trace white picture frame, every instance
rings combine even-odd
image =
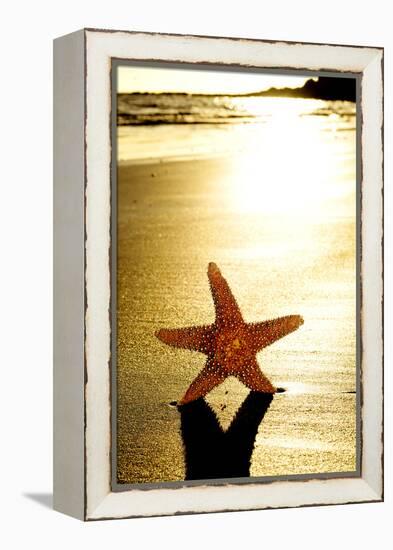
[[[379,501],[383,500],[383,189],[383,48],[296,43],[227,38],[153,34],[134,32],[85,29],[54,40],[54,282],[54,508],[82,520],[119,518]],[[360,81],[361,138],[361,342],[361,465],[359,474],[354,477],[223,484],[214,486],[201,483],[194,486],[142,488],[119,491],[112,491],[111,446],[111,73],[112,60],[131,60],[139,61],[204,64],[291,71],[355,73]]]

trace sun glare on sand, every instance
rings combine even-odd
[[[232,201],[238,211],[295,216],[318,216],[318,210],[323,208],[326,216],[327,203],[345,194],[347,190],[345,186],[334,185],[337,168],[335,158],[332,152],[334,145],[331,135],[321,132],[320,126],[315,124],[315,117],[302,116],[305,110],[305,104],[310,110],[310,101],[318,108],[320,101],[282,98],[272,98],[271,103],[271,118],[263,125],[256,126],[254,133],[243,145],[244,154],[240,155],[234,164],[235,168],[231,177]],[[269,98],[264,99],[264,109]]]

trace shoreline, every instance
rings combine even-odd
[[[132,159],[117,159],[117,166],[119,169],[131,166],[163,164],[198,161],[206,161],[231,162],[232,159],[241,157],[244,153],[240,152],[238,153],[228,152],[227,154],[221,153],[213,153],[209,154],[201,153],[178,155],[151,157],[147,158],[143,157]]]

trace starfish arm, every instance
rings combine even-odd
[[[208,275],[216,313],[216,323],[220,325],[225,324],[230,324],[235,325],[240,323],[244,323],[239,307],[235,298],[232,293],[228,284],[215,263],[209,263],[208,270]]]
[[[206,353],[210,353],[212,345],[212,326],[201,326],[199,327],[192,327],[177,329],[160,329],[155,334],[158,339],[171,346]]]
[[[238,372],[235,374],[241,382],[245,385],[250,389],[257,392],[270,393],[275,393],[276,389],[271,383],[268,379],[261,371],[256,360],[250,363]]]
[[[256,352],[270,345],[277,340],[298,329],[304,322],[302,317],[298,315],[291,315],[289,316],[281,317],[276,319],[258,323],[252,323],[247,325],[247,328],[249,336],[250,345]]]
[[[183,405],[191,402],[199,398],[204,396],[212,390],[216,386],[223,382],[226,377],[226,375],[224,371],[209,358],[204,368],[198,375],[191,384],[183,397],[178,404]]]

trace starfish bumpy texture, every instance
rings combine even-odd
[[[232,293],[228,284],[215,263],[210,263],[208,267],[208,276],[214,303],[216,316],[214,324],[177,329],[162,329],[156,332],[156,336],[163,342],[171,346],[201,352],[207,355],[206,365],[192,383],[178,405],[183,405],[204,396],[229,376],[235,376],[244,384],[253,391],[274,394],[276,389],[261,371],[257,362],[256,354],[264,348],[286,335],[296,330],[304,322],[300,315],[292,315],[255,323],[246,323],[243,319],[240,309]]]

